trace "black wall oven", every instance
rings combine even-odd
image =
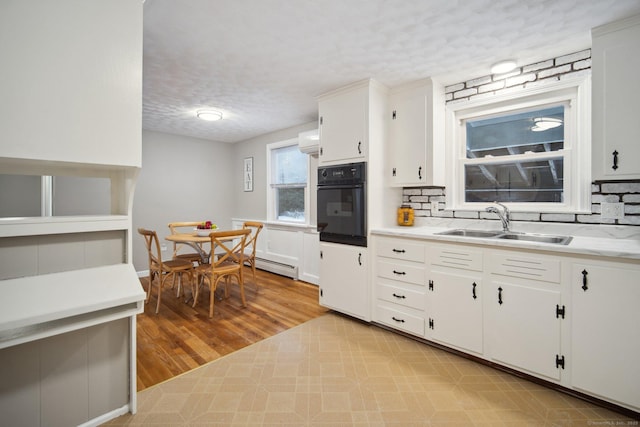
[[[325,167],[319,167],[318,172],[317,203],[317,225],[321,241],[367,247],[366,202],[366,162]]]

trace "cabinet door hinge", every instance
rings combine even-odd
[[[429,317],[428,323],[428,327],[433,330],[434,328],[434,320],[430,318]]]
[[[556,318],[560,318],[561,315],[562,319],[566,318],[565,317],[565,312],[566,312],[564,304],[561,308],[559,305],[556,305]]]
[[[560,356],[561,355],[556,355],[556,368],[562,368],[564,371],[565,367],[565,359],[564,355]]]
[[[433,280],[429,280],[428,289],[431,291],[435,290],[434,289],[434,284]]]

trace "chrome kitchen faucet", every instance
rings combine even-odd
[[[493,206],[486,207],[486,212],[494,213],[498,215],[502,223],[504,233],[505,232],[509,232],[510,218],[510,213],[508,207],[503,204],[496,201],[494,203],[502,207],[503,211]]]

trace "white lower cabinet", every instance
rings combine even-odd
[[[374,321],[495,363],[635,411],[640,413],[640,365],[637,361],[640,350],[640,261],[610,258],[601,261],[592,257],[521,249],[506,250],[491,246],[445,243],[426,239],[374,236],[375,256]]]
[[[429,258],[431,266],[428,276],[427,291],[429,306],[427,323],[428,327],[427,335],[431,339],[461,350],[481,354],[483,350],[482,270],[482,251],[462,246],[440,245],[430,245]]]
[[[549,380],[559,381],[564,364],[564,357],[561,353],[561,321],[563,321],[560,286],[560,261],[556,258],[551,258],[527,254],[498,251],[491,251],[486,258],[490,279],[485,296],[487,309],[485,334],[490,358],[496,361],[538,376],[542,376]]]
[[[571,369],[573,386],[581,391],[615,402],[624,406],[632,406],[636,411],[640,410],[640,365],[637,360],[640,355],[640,265],[613,263],[577,262],[572,265],[570,287],[572,302],[572,323],[571,336],[572,354]]]
[[[319,301],[321,305],[350,315],[365,320],[370,320],[369,295],[367,277],[367,248],[334,243],[320,242],[320,296]]]
[[[488,305],[486,336],[492,359],[496,361],[525,371],[529,373],[543,376],[553,380],[559,380],[564,358],[560,353],[560,319],[556,318],[555,310],[560,301],[560,292],[541,289],[530,283],[505,279],[492,280],[488,288],[487,298],[491,300]]]
[[[417,336],[424,337],[425,331],[425,248],[424,243],[390,238],[380,238],[375,240],[376,254],[376,273],[374,320],[378,322]]]

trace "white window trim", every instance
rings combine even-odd
[[[539,105],[567,102],[569,106],[564,113],[572,116],[565,126],[564,163],[564,176],[569,178],[571,184],[564,188],[564,203],[507,203],[511,211],[519,212],[562,213],[591,213],[591,79],[589,75],[564,80],[560,82],[496,95],[478,100],[449,104],[446,109],[446,175],[445,182],[447,190],[446,210],[476,211],[485,209],[490,203],[468,203],[464,201],[464,171],[463,160],[466,160],[466,148],[464,119],[491,115],[511,110],[530,108]],[[495,158],[497,163],[504,162],[505,158]]]
[[[285,147],[294,146],[298,146],[298,137],[286,140],[267,144],[266,149],[267,168],[266,173],[267,214],[267,217],[270,222],[285,224],[289,224],[310,225],[310,193],[309,188],[310,178],[309,174],[310,166],[309,156],[306,156],[307,166],[307,181],[304,193],[305,213],[305,217],[304,221],[286,221],[277,218],[276,211],[276,206],[273,188],[271,184],[272,159],[271,156],[272,150]]]

